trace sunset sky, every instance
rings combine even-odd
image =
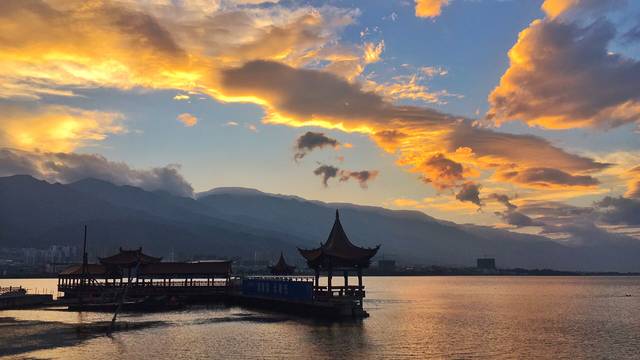
[[[619,0],[482,0],[372,1],[148,0],[134,1],[8,0],[0,2],[0,175],[29,174],[48,181],[69,182],[90,177],[188,196],[220,186],[240,186],[320,200],[419,210],[440,219],[493,226],[557,238],[640,237],[640,2]]]

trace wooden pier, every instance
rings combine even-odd
[[[0,310],[13,309],[18,309],[31,308],[50,304],[53,300],[52,294],[28,294],[26,290],[19,286],[17,287],[8,287],[0,288]]]
[[[195,262],[163,262],[158,258],[143,253],[141,248],[134,250],[121,250],[116,254],[99,260],[99,264],[89,264],[85,253],[82,264],[70,266],[58,275],[58,290],[64,293],[63,300],[76,302],[75,309],[109,309],[127,304],[143,309],[145,303],[154,304],[154,310],[160,301],[175,302],[200,302],[223,301],[233,304],[249,305],[273,310],[336,318],[361,318],[369,316],[362,305],[365,294],[361,270],[369,266],[371,258],[376,254],[379,248],[361,248],[350,242],[340,222],[338,211],[327,241],[314,249],[299,249],[300,254],[304,257],[309,267],[314,270],[314,276],[293,276],[295,267],[287,264],[282,253],[275,266],[269,267],[270,276],[256,276],[241,278],[232,276],[231,261],[223,260]],[[333,284],[334,274],[344,278],[344,285]],[[357,275],[357,284],[349,284],[349,274]],[[320,284],[321,278],[326,273],[326,284]]]

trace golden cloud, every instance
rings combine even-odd
[[[454,178],[451,186],[466,190],[460,197],[479,203],[478,187],[473,188],[468,178],[480,178],[485,173],[507,168],[517,171],[537,167],[555,167],[574,176],[600,171],[607,166],[591,159],[568,153],[538,137],[507,134],[471,125],[469,120],[446,114],[429,108],[394,104],[393,98],[425,98],[427,90],[415,81],[389,95],[380,95],[353,81],[366,64],[378,61],[385,45],[372,43],[356,50],[335,45],[337,31],[352,22],[358,11],[328,7],[289,9],[283,7],[231,8],[214,7],[203,9],[186,2],[171,4],[95,1],[26,0],[15,2],[0,2],[0,80],[0,96],[20,94],[24,97],[37,98],[48,92],[64,92],[70,96],[77,90],[93,87],[171,89],[187,93],[191,91],[210,95],[221,101],[248,102],[262,105],[267,113],[263,122],[293,126],[315,126],[367,134],[385,151],[397,153],[399,166],[430,179],[446,179],[425,164],[439,154],[463,167],[463,179]],[[121,131],[115,115],[62,108],[45,108],[35,111],[39,115],[3,128],[8,145],[28,148],[29,141],[49,150],[67,150]],[[447,1],[421,2],[420,8],[430,12],[429,3],[440,11]],[[51,116],[65,113],[82,122],[51,120]],[[320,70],[303,69],[299,66],[330,62]],[[512,62],[524,57],[513,55]],[[59,131],[51,130],[64,123]]]
[[[364,89],[375,92],[389,100],[400,100],[405,99],[419,101],[426,103],[446,104],[446,97],[462,98],[462,96],[457,94],[452,94],[445,90],[435,91],[431,91],[424,83],[425,79],[421,76],[415,75],[403,75],[393,77],[392,81],[377,83],[371,80],[364,81]]]
[[[549,14],[549,18],[534,21],[519,34],[518,41],[509,52],[510,66],[501,79],[499,84],[488,97],[491,107],[487,117],[499,124],[507,121],[522,120],[532,125],[555,129],[563,129],[584,127],[609,128],[640,121],[640,60],[609,52],[609,44],[615,39],[616,31],[614,24],[602,17],[589,24],[577,20],[573,21],[569,16],[556,17],[568,11],[593,11],[617,1],[547,1],[543,4],[543,9]]]
[[[377,44],[369,42],[365,43],[364,48],[364,60],[366,64],[374,63],[380,61],[382,53],[384,49],[384,41]]]
[[[121,124],[122,115],[117,113],[92,111],[57,105],[49,105],[34,107],[24,105],[16,105],[0,104],[0,111],[2,115],[0,135],[0,146],[31,150],[32,149],[45,149],[56,152],[64,152],[71,151],[80,146],[88,145],[104,139],[110,134],[116,134],[124,132],[124,128]]]
[[[182,113],[177,116],[177,120],[184,124],[184,126],[188,127],[192,127],[196,125],[198,122],[198,118],[193,115],[189,113]]]
[[[254,61],[237,68],[228,69],[222,73],[222,92],[229,99],[246,99],[263,105],[267,110],[266,122],[297,126],[318,126],[368,134],[384,149],[398,154],[398,163],[436,184],[439,189],[462,187],[468,177],[479,177],[482,171],[501,169],[522,170],[533,167],[556,167],[566,172],[569,176],[588,176],[568,172],[587,173],[600,171],[608,166],[586,157],[570,154],[537,136],[507,134],[471,125],[469,121],[438,112],[428,108],[394,105],[375,93],[363,90],[359,85],[322,71],[293,68],[279,63],[264,61]],[[445,161],[431,161],[442,157],[459,166],[435,166]],[[455,176],[450,174],[453,169],[457,171]],[[480,203],[475,195],[474,202]]]
[[[449,4],[450,0],[415,0],[415,15],[418,17],[423,17],[432,18],[437,17],[441,15],[442,8]]]

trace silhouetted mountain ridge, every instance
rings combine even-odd
[[[471,266],[477,258],[487,254],[495,257],[500,267],[549,268],[569,270],[618,271],[640,271],[640,246],[633,244],[616,244],[592,246],[567,246],[543,237],[472,225],[460,225],[436,219],[417,211],[398,211],[377,207],[306,200],[295,196],[269,194],[254,189],[224,188],[202,193],[195,199],[176,196],[163,192],[151,192],[130,186],[118,186],[101,180],[87,179],[66,185],[46,183],[27,176],[0,177],[0,240],[4,246],[47,246],[53,244],[78,244],[83,223],[89,224],[92,244],[97,251],[108,251],[121,245],[126,247],[143,246],[157,255],[166,256],[172,252],[190,255],[214,254],[218,256],[272,259],[282,250],[293,263],[302,263],[295,247],[315,247],[325,240],[333,221],[336,207],[340,209],[343,226],[354,243],[369,247],[381,244],[381,254],[405,263]]]

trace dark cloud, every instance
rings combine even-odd
[[[517,227],[538,226],[542,226],[543,224],[520,212],[513,210],[509,210],[501,213],[497,213],[507,224],[512,225]]]
[[[614,242],[637,242],[637,239],[623,233],[607,230],[601,225],[619,225],[632,226],[640,224],[640,201],[624,198],[605,197],[600,201],[595,203],[593,207],[578,207],[559,202],[543,201],[529,201],[519,207],[509,208],[503,212],[496,212],[506,223],[517,227],[534,226],[542,227],[541,234],[550,236],[569,244],[580,245],[593,245],[606,244]]]
[[[602,213],[600,217],[600,220],[608,224],[617,225],[640,225],[640,200],[632,199],[621,197],[612,197],[608,196],[595,203],[595,206],[600,209]]]
[[[321,71],[295,68],[276,62],[259,60],[249,62],[238,68],[229,69],[222,72],[222,83],[226,96],[258,96],[268,101],[279,113],[307,121],[315,119],[332,119],[342,121],[347,128],[356,128],[374,122],[386,126],[393,120],[416,122],[424,126],[436,127],[449,125],[457,118],[432,109],[412,106],[398,106],[391,104],[375,93],[363,91],[358,83],[352,83],[333,74]]]
[[[119,185],[129,185],[139,187],[150,191],[163,190],[176,195],[189,197],[193,197],[193,188],[182,176],[179,172],[179,166],[173,165],[142,170],[130,168],[126,163],[110,161],[100,155],[92,154],[38,152],[32,152],[3,148],[0,151],[0,176],[6,176],[22,174],[53,182],[69,183],[88,178],[96,178]]]
[[[427,160],[423,165],[421,169],[425,175],[422,180],[433,185],[437,188],[442,190],[456,186],[458,182],[462,181],[464,179],[463,172],[464,170],[461,164],[445,157],[445,155],[438,153]]]
[[[368,182],[376,178],[379,173],[377,170],[369,170],[355,171],[343,170],[331,165],[322,164],[314,170],[314,174],[322,177],[324,186],[328,187],[328,181],[332,178],[338,178],[340,182],[345,182],[351,179],[358,181],[359,185],[365,190],[368,186]]]
[[[349,179],[353,179],[357,180],[360,186],[365,189],[368,187],[368,181],[375,179],[379,173],[377,170],[370,170],[354,171],[340,170],[340,181],[348,181]]]
[[[529,124],[555,128],[593,127],[600,128],[611,128],[640,120],[640,62],[619,53],[609,52],[610,44],[616,36],[616,27],[602,15],[594,21],[586,24],[580,20],[572,21],[564,17],[560,19],[546,19],[534,21],[527,29],[521,32],[517,44],[510,50],[511,66],[503,76],[498,87],[489,96],[491,107],[488,117],[498,121],[523,120]]]
[[[267,118],[274,122],[296,126],[321,122],[336,126],[347,131],[361,131],[367,133],[384,149],[391,152],[399,151],[399,162],[418,170],[425,164],[419,152],[448,154],[460,150],[469,151],[475,156],[468,159],[473,165],[476,157],[489,160],[496,166],[514,166],[524,168],[545,167],[556,168],[569,173],[581,173],[600,170],[608,166],[589,158],[568,153],[542,138],[530,135],[518,135],[502,133],[472,125],[471,121],[422,107],[394,105],[375,93],[364,91],[360,85],[323,71],[296,68],[272,61],[250,61],[240,67],[227,69],[222,72],[221,82],[223,95],[231,97],[253,97],[261,99],[268,113]],[[479,162],[476,166],[487,167],[487,162]],[[434,177],[422,174],[434,183]]]
[[[623,41],[627,43],[634,43],[640,41],[640,24],[639,24],[626,31],[622,37]]]
[[[296,154],[295,152],[294,158],[297,160],[304,158],[307,154],[317,148],[323,149],[325,146],[336,147],[341,144],[335,139],[328,137],[323,133],[309,131],[299,137],[296,141],[295,148]]]
[[[518,207],[510,202],[510,198],[507,195],[494,193],[489,195],[489,199],[493,199],[504,205],[507,209],[508,210],[514,210]]]
[[[397,130],[382,130],[384,131],[379,131],[374,134],[373,137],[381,147],[390,151],[394,151],[398,144],[402,139],[407,137],[407,134],[401,132]]]
[[[322,176],[323,180],[323,184],[326,188],[328,185],[328,181],[332,178],[333,178],[337,177],[340,170],[339,168],[329,165],[325,165],[323,164],[314,170],[314,174],[317,175]]]
[[[543,223],[539,221],[533,219],[527,215],[517,210],[517,206],[510,202],[511,199],[506,195],[494,193],[489,195],[488,199],[492,199],[502,204],[506,207],[506,210],[502,212],[495,212],[496,215],[502,218],[505,223],[518,227],[537,226],[543,226]]]
[[[530,168],[520,171],[508,171],[499,173],[498,177],[504,180],[507,180],[525,185],[543,187],[547,187],[556,185],[565,186],[594,186],[599,184],[599,180],[587,175],[572,175],[561,170],[550,168]]]
[[[526,213],[527,215],[540,217],[545,219],[545,221],[550,221],[554,219],[562,221],[565,221],[581,217],[587,216],[593,213],[593,208],[589,207],[579,207],[566,204],[561,202],[545,201],[528,201],[518,207],[519,211]]]
[[[472,182],[467,182],[463,184],[462,183],[460,191],[456,195],[456,199],[457,199],[463,202],[471,202],[479,206],[483,206],[479,197],[480,193],[480,187],[482,186],[476,184]]]
[[[554,225],[546,224],[543,228],[541,234],[556,237],[561,236],[561,241],[567,244],[577,246],[607,246],[626,245],[637,246],[638,239],[623,233],[618,233],[609,231],[597,225],[589,219],[579,219],[571,223],[566,223],[558,225]]]
[[[150,48],[167,55],[174,56],[184,56],[185,52],[181,48],[174,40],[170,32],[166,29],[152,16],[148,14],[121,6],[110,4],[101,9],[106,18],[110,19],[120,32],[129,36],[132,48]]]

